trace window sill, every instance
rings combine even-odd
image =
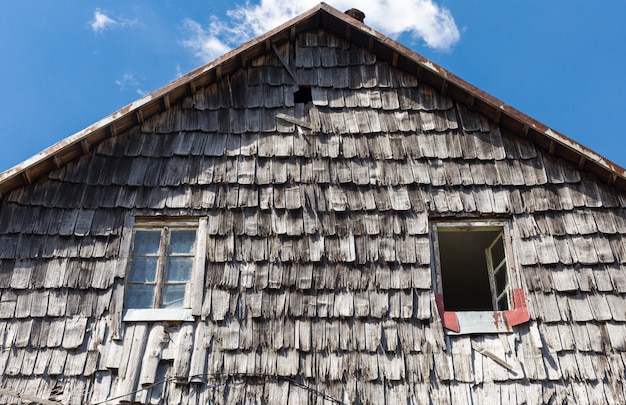
[[[451,335],[474,334],[499,333],[508,333],[512,332],[512,328],[507,323],[503,315],[503,311],[458,311],[454,312],[450,311],[445,311],[448,313],[453,313],[456,317],[456,322],[458,325],[458,330],[453,330],[447,327],[446,334]]]
[[[124,311],[123,318],[123,322],[139,322],[162,321],[193,321],[194,319],[191,308],[164,308],[160,309],[128,309]]]
[[[504,311],[446,311],[444,308],[443,294],[435,294],[437,308],[444,328],[446,329],[446,334],[453,335],[497,333],[508,333],[512,332],[512,327],[529,321],[530,319],[523,290],[516,288],[513,292],[513,309]]]

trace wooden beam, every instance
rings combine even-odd
[[[167,110],[169,110],[171,107],[170,97],[169,94],[166,94],[163,99],[164,103],[164,108]]]
[[[85,139],[84,139],[80,141],[80,144],[83,154],[87,154],[89,152],[90,146],[89,142]]]
[[[276,116],[277,118],[287,122],[293,124],[309,129],[313,129],[311,124],[307,122],[287,115],[282,113],[277,113]]]
[[[556,147],[556,143],[554,141],[550,141],[549,148],[549,152],[550,154],[554,154]]]
[[[473,95],[469,94],[468,100],[467,102],[467,106],[469,110],[473,110],[474,105],[475,101],[475,97]]]
[[[295,25],[291,27],[290,32],[290,42],[294,43],[296,36],[296,29]]]
[[[448,81],[446,80],[444,80],[441,87],[441,93],[444,97],[445,96],[447,95],[448,85]]]
[[[477,343],[471,342],[472,349],[496,362],[498,364],[510,371],[513,371],[513,367],[503,359],[483,347]]]
[[[501,117],[501,111],[500,109],[496,109],[494,113],[494,117],[493,119],[496,124],[499,124]]]
[[[295,74],[290,67],[287,61],[285,61],[275,44],[272,44],[272,48],[274,52],[277,56],[282,65],[283,65],[289,74],[296,84],[298,84],[298,81]]]
[[[33,180],[31,176],[29,175],[28,170],[25,170],[22,174],[24,179],[27,184],[32,184],[32,180]]]
[[[417,66],[416,73],[416,77],[418,82],[418,86],[422,79],[424,74],[424,70],[422,66],[418,64]]]

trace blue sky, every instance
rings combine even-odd
[[[79,2],[66,0],[48,1],[21,0],[3,2],[0,6],[0,94],[0,172],[7,169],[114,112],[145,94],[155,90],[246,40],[270,29],[288,18],[312,7],[316,1],[299,0],[297,4],[287,0],[239,1],[187,0],[183,1],[113,0]],[[390,36],[465,80],[622,166],[626,166],[626,70],[626,2],[615,0],[596,2],[573,0],[527,1],[405,0],[327,0],[341,11],[355,6],[366,13],[365,23]]]

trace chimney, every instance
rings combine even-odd
[[[361,11],[355,8],[352,8],[348,10],[344,13],[356,19],[361,22],[364,22],[365,14]]]

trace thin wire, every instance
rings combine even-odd
[[[344,402],[333,397],[315,388],[311,387],[292,378],[283,376],[260,373],[238,373],[234,374],[220,373],[211,374],[207,373],[188,376],[189,379],[201,377],[214,378],[214,379],[226,377],[226,379],[231,377],[256,378],[262,378],[280,380],[286,381],[304,389],[314,394],[334,403],[344,405]],[[141,388],[122,395],[104,400],[100,402],[94,403],[94,405],[98,405],[102,404],[147,390],[159,385],[180,379],[173,377],[169,377],[163,380],[153,383]],[[224,385],[228,385],[226,380],[218,384],[204,385],[205,388],[214,388]],[[245,382],[232,382],[229,384],[236,385],[245,384]]]
[[[332,397],[324,392],[300,382],[294,379],[284,376],[267,374],[263,373],[247,373],[227,374],[218,373],[214,374],[201,374],[192,376],[189,378],[209,376],[216,377],[222,376],[229,377],[244,377],[263,378],[267,378],[279,380],[283,380],[300,387],[306,390],[324,398],[325,399],[338,404],[343,404],[343,402]],[[224,385],[224,383],[219,385]]]
[[[118,397],[108,398],[103,401],[95,403],[94,405],[104,404],[110,401],[126,397],[151,388],[165,383],[172,379],[171,378],[167,378],[167,379],[157,382],[154,383],[141,388],[122,395],[116,396]]]

